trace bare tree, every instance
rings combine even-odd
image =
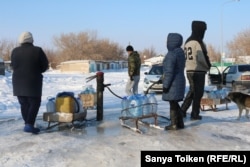
[[[43,49],[48,59],[50,67],[54,69],[55,69],[58,64],[60,64],[60,60],[58,58],[58,52],[52,49],[48,48],[45,48]]]
[[[208,56],[209,56],[211,62],[220,62],[221,60],[221,55],[218,49],[217,50],[210,44],[208,44],[207,47]]]
[[[229,48],[230,57],[238,59],[239,56],[246,56],[250,55],[250,28],[244,30],[236,35],[234,39],[230,42],[227,44],[228,50]]]
[[[157,56],[157,54],[154,47],[153,46],[149,49],[145,49],[141,52],[140,53],[142,62],[144,62],[145,59],[147,59],[151,58],[155,56]]]
[[[123,59],[124,57],[124,52],[121,48],[117,43],[111,42],[107,39],[97,39],[97,37],[96,33],[90,32],[92,33],[86,32],[81,32],[77,34],[73,33],[65,34],[60,35],[62,36],[56,37],[54,38],[54,42],[58,49],[59,54],[60,52],[60,57],[61,61],[74,60],[92,59],[93,60],[116,60]]]
[[[60,52],[60,57],[62,61],[72,60],[76,59],[80,60],[85,58],[84,55],[85,57],[88,53],[89,49],[87,44],[89,39],[87,34],[85,33],[81,33],[78,35],[77,35],[73,33],[68,33],[70,34],[61,34],[61,36],[60,37],[56,37],[54,38],[54,42],[58,49],[58,52]]]
[[[4,40],[0,40],[0,58],[1,58],[5,61],[11,60],[10,59],[10,57],[12,49],[17,45],[15,42],[9,40],[3,39]]]

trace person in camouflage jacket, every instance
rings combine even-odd
[[[130,44],[129,46],[127,46],[126,50],[128,54],[128,74],[129,78],[127,83],[125,91],[127,95],[138,94],[138,86],[140,78],[140,73],[141,61],[139,53],[136,50],[135,52],[133,48]]]

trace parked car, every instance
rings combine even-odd
[[[146,93],[146,92],[151,90],[157,92],[162,92],[162,82],[161,78],[163,74],[163,65],[161,64],[155,64],[150,68],[149,72],[146,72],[144,73],[145,75],[143,86],[143,92]],[[153,83],[154,85],[150,88],[150,87]],[[154,84],[156,82],[159,81],[158,83]]]
[[[225,68],[221,74],[220,70],[216,66],[212,66],[209,71],[208,76],[209,85],[216,85],[220,87],[228,87],[234,89],[236,89],[237,86],[250,87],[250,64],[234,64],[236,65],[231,65]]]

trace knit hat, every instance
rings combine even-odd
[[[20,44],[27,43],[33,43],[33,37],[31,33],[29,32],[23,32],[19,37],[19,42]]]
[[[203,21],[193,21],[192,24],[192,31],[200,30],[204,30],[202,31],[206,30],[207,27],[205,22]]]
[[[129,44],[126,48],[126,51],[134,51],[133,47],[130,45]]]

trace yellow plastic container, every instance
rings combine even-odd
[[[57,112],[70,113],[74,113],[75,109],[75,102],[73,98],[71,97],[57,97],[56,100],[56,110]]]

